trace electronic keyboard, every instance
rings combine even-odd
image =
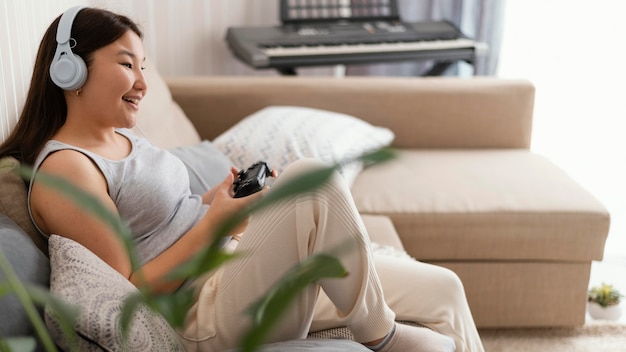
[[[451,62],[462,60],[473,63],[477,43],[462,34],[460,30],[447,21],[432,21],[411,23],[393,20],[388,21],[375,20],[371,21],[349,21],[288,23],[281,26],[265,27],[232,27],[227,29],[226,40],[234,55],[246,64],[254,68],[266,68],[287,69],[303,66],[336,65],[373,63],[396,61],[408,61],[433,60]]]

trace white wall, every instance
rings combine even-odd
[[[280,24],[278,0],[158,0],[90,0],[91,6],[99,6],[128,15],[140,24],[145,34],[144,43],[147,52],[156,63],[162,75],[242,75],[277,74],[270,70],[262,72],[252,70],[233,57],[225,42],[226,29],[231,26],[265,26]]]
[[[588,189],[608,207],[612,217],[611,229],[605,252],[609,256],[615,254],[626,256],[626,28],[624,22],[626,3],[622,0],[508,0],[505,17],[505,28],[498,77],[527,78],[535,83],[537,90],[532,149],[548,156]]]
[[[1,0],[0,5],[0,82],[3,82],[0,86],[0,141],[4,140],[16,123],[28,89],[33,66],[39,42],[49,24],[61,13],[71,6],[86,3],[86,1],[68,0],[43,1],[38,0]]]

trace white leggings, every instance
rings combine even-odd
[[[316,329],[343,326],[348,326],[358,342],[372,341],[387,335],[396,319],[416,321],[454,339],[458,351],[479,351],[483,350],[466,301],[460,280],[448,270],[410,260],[373,255],[365,227],[353,202],[348,188],[341,176],[334,175],[329,182],[319,189],[276,204],[254,214],[236,249],[242,256],[220,267],[217,271],[195,281],[198,297],[188,316],[185,327],[179,333],[188,351],[220,351],[237,346],[251,322],[244,310],[267,291],[288,269],[314,253],[334,253],[341,248],[349,248],[337,255],[349,275],[340,279],[326,279],[303,290],[274,330],[269,342],[305,338],[312,326]],[[307,159],[292,164],[276,181],[274,187],[302,172],[319,166],[319,162]]]

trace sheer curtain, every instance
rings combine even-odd
[[[626,260],[626,157],[626,104],[624,84],[626,80],[626,45],[624,39],[623,17],[626,12],[626,2],[619,0],[598,0],[591,2],[563,0],[528,0],[524,1],[507,1],[505,16],[505,24],[498,76],[506,78],[529,78],[536,86],[536,97],[532,149],[549,157],[567,171],[606,205],[611,214],[611,228],[605,251],[608,256],[615,255]]]
[[[414,22],[429,20],[447,20],[457,26],[466,35],[479,42],[486,44],[488,50],[486,54],[478,57],[474,68],[464,63],[458,64],[445,73],[455,75],[459,74],[463,76],[474,74],[479,75],[491,75],[495,73],[498,62],[503,22],[504,0],[398,0],[399,11],[403,21]],[[432,67],[432,63],[408,63],[381,64],[365,66],[348,67],[347,74],[355,75],[415,76],[423,74]]]

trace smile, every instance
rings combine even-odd
[[[132,98],[124,96],[123,95],[122,99],[127,102],[137,105],[139,104],[140,100],[139,98]]]

